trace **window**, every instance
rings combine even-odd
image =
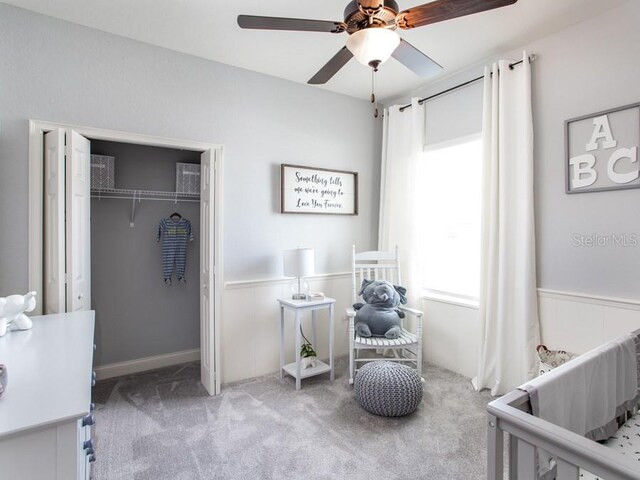
[[[420,219],[424,228],[423,283],[428,295],[437,296],[441,295],[452,296],[465,300],[475,300],[479,297],[480,269],[480,225],[481,203],[482,147],[481,135],[474,135],[425,148],[420,174],[422,187],[421,198],[423,213]]]

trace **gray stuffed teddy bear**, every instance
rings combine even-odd
[[[401,319],[406,315],[397,307],[407,303],[406,288],[393,285],[389,281],[363,279],[359,293],[366,303],[357,303],[352,306],[356,310],[355,325],[356,333],[362,337],[380,336],[390,339],[395,339],[399,337],[401,332]]]

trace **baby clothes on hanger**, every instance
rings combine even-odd
[[[176,276],[178,281],[185,282],[184,278],[186,266],[186,251],[187,241],[193,241],[194,238],[190,221],[174,213],[170,218],[161,218],[158,228],[156,239],[158,243],[162,236],[162,267],[164,280],[167,285],[171,285],[171,278],[175,263]]]

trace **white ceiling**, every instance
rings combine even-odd
[[[5,3],[166,48],[298,82],[304,83],[344,45],[347,34],[242,30],[236,25],[237,14],[245,14],[341,21],[344,8],[349,0],[56,0],[2,0]],[[412,30],[400,32],[401,36],[426,53],[444,67],[441,77],[500,53],[507,52],[623,3],[628,0],[519,0],[515,5]],[[377,95],[382,100],[408,92],[428,83],[392,59],[381,67],[377,79]],[[369,69],[352,60],[325,86],[318,87],[364,99],[369,97],[371,77]],[[402,10],[423,2],[419,0],[397,0]]]

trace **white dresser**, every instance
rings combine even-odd
[[[91,436],[91,426],[94,422],[91,403],[91,387],[95,380],[92,371],[94,343],[94,311],[80,312],[33,317],[33,329],[26,331],[12,331],[0,339],[0,362],[8,366],[8,386],[0,401],[0,480],[85,480],[91,478],[91,462],[96,459]]]

